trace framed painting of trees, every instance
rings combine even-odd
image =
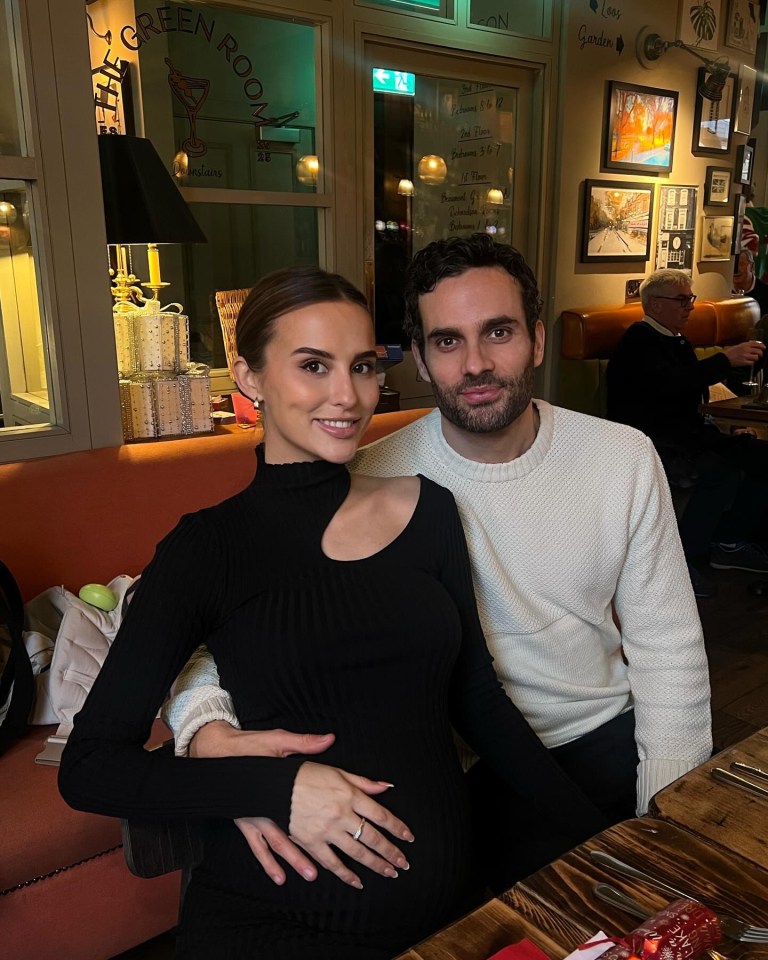
[[[603,162],[603,169],[608,170],[652,174],[668,174],[672,168],[674,139],[678,99],[677,91],[646,87],[618,81],[609,81],[605,120]]]

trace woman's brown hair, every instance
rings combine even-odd
[[[273,335],[276,321],[285,314],[297,309],[319,303],[339,301],[345,301],[358,304],[368,311],[368,304],[363,294],[352,284],[341,275],[324,271],[317,267],[292,267],[273,272],[259,280],[252,289],[239,312],[236,327],[236,341],[238,354],[244,358],[252,370],[258,372],[263,368],[265,351]]]

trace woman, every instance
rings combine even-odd
[[[216,817],[185,897],[177,955],[184,958],[388,958],[457,916],[477,895],[463,776],[454,747],[451,725],[510,782],[548,808],[580,838],[602,828],[601,816],[559,769],[506,696],[496,679],[476,612],[466,544],[452,495],[422,477],[383,479],[350,475],[344,466],[353,456],[378,400],[373,329],[364,297],[343,278],[312,268],[274,273],[255,286],[238,317],[235,375],[239,389],[263,409],[267,431],[254,481],[240,495],[184,519],[160,545],[144,575],[115,643],[69,739],[60,771],[60,791],[73,806],[111,815],[170,814]],[[160,703],[193,649],[206,642],[245,729],[334,730],[335,742],[319,762],[301,757],[191,759],[158,757],[142,749]],[[259,815],[271,817],[323,866],[362,865],[371,869],[351,887],[324,869],[312,884],[293,874],[279,887],[264,874],[232,819]]]

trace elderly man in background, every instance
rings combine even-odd
[[[652,439],[672,484],[690,488],[690,495],[678,525],[696,596],[714,596],[715,586],[700,570],[705,563],[720,569],[738,569],[763,573],[768,571],[768,554],[760,542],[766,537],[765,518],[768,501],[768,443],[756,439],[748,430],[725,435],[699,408],[709,398],[709,386],[726,379],[732,367],[748,366],[761,360],[766,346],[756,339],[737,344],[702,360],[683,334],[695,301],[690,278],[683,270],[656,270],[639,288],[645,316],[626,331],[607,365],[607,411],[610,419],[636,427]]]

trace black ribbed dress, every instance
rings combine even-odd
[[[73,806],[108,815],[195,815],[213,818],[203,862],[195,871],[184,902],[178,958],[384,960],[457,917],[482,887],[475,874],[463,775],[456,755],[451,727],[528,796],[549,807],[578,841],[602,828],[600,816],[560,770],[505,695],[495,675],[476,612],[466,543],[452,494],[423,477],[416,512],[402,533],[379,553],[359,561],[336,561],[323,555],[321,535],[350,490],[347,468],[323,462],[267,465],[260,447],[258,469],[252,485],[224,503],[187,517],[165,538],[145,573],[100,676],[76,722],[60,767],[60,791]],[[321,868],[317,881],[307,882],[289,870],[285,886],[274,886],[255,860],[231,818],[250,815],[269,816],[287,830],[293,781],[303,757],[194,759],[161,757],[142,749],[160,704],[193,649],[205,641],[215,657],[223,686],[231,692],[243,728],[336,733],[335,745],[322,756],[308,758],[394,784],[379,800],[407,823],[416,837],[414,844],[399,842],[412,867],[393,880],[356,865],[365,889],[355,890]]]

